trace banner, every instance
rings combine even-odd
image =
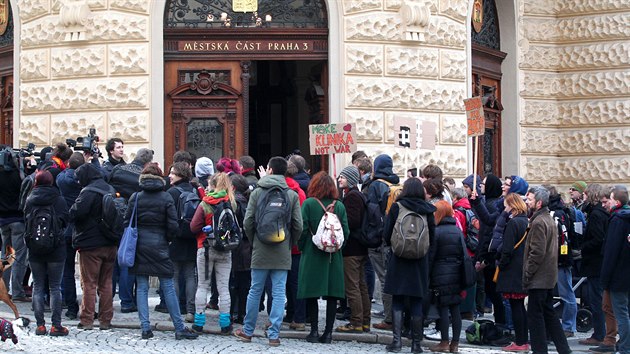
[[[477,96],[469,99],[465,99],[464,101],[466,112],[468,129],[467,136],[483,136],[485,133],[485,119],[482,101],[481,97]]]
[[[321,124],[309,125],[309,132],[310,154],[313,155],[326,155],[344,153],[353,153],[357,150],[356,139],[356,123],[340,123],[338,124]]]
[[[405,148],[416,149],[417,137],[417,121],[412,118],[394,117],[394,123],[395,141],[396,147]]]

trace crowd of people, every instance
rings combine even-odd
[[[521,176],[467,176],[459,187],[435,165],[409,170],[403,184],[393,169],[393,159],[384,153],[372,159],[360,151],[352,155],[352,163],[334,177],[322,171],[311,176],[305,159],[298,154],[272,158],[258,169],[251,156],[216,161],[177,151],[167,172],[162,170],[149,149],[138,149],[132,162],[124,162],[124,141],[113,137],[106,144],[107,159],[101,164],[98,159],[60,143],[52,151],[52,157],[26,169],[4,168],[0,173],[0,220],[3,256],[12,245],[17,262],[5,277],[14,301],[32,301],[38,335],[67,336],[68,329],[62,326],[62,305],[67,306],[66,318],[79,318],[78,329],[93,330],[96,315],[100,330],[110,329],[114,314],[113,299],[117,291],[122,313],[138,312],[142,339],[152,338],[148,300],[149,277],[159,278],[160,303],[154,310],[171,314],[177,339],[194,339],[204,332],[208,308],[218,310],[220,332],[250,343],[260,311],[267,310],[266,332],[270,347],[280,345],[281,324],[286,321],[293,330],[304,331],[310,327],[306,342],[331,343],[333,332],[364,333],[374,328],[393,332],[387,351],[400,352],[405,335],[411,339],[411,352],[421,353],[424,328],[431,308],[435,308],[440,339],[429,351],[458,353],[462,320],[484,316],[490,310],[496,323],[514,331],[513,341],[503,346],[504,351],[546,353],[549,339],[560,354],[571,353],[567,338],[575,335],[577,307],[573,276],[587,277],[588,305],[593,314],[594,334],[580,343],[593,346],[592,351],[630,353],[628,302],[630,285],[630,210],[627,187],[574,182],[565,201],[557,187],[546,185],[531,187]],[[109,193],[125,199],[124,226],[135,225],[139,232],[133,267],[117,264],[118,239],[103,229],[103,199]],[[35,237],[41,232],[36,221],[48,217],[59,240],[44,252]],[[380,282],[384,310],[382,314],[372,313],[375,278]],[[83,297],[78,302],[74,274],[77,251]],[[325,323],[320,334],[318,299],[325,301]],[[553,305],[554,287],[562,301],[561,316],[556,315]],[[47,331],[44,308],[52,309],[52,327]],[[28,296],[29,270],[33,278],[32,299]],[[336,318],[349,320],[345,325],[334,328]],[[475,284],[465,281],[470,268]],[[191,204],[193,209],[189,219],[184,215]],[[378,323],[371,322],[378,314],[384,319]]]

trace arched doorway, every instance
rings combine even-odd
[[[14,54],[13,50],[14,42],[14,19],[9,0],[0,0],[0,144],[13,145],[13,129],[14,123],[13,119],[14,113],[13,107],[14,81],[13,72],[14,68],[13,59]]]
[[[164,14],[164,120],[165,162],[169,163],[175,150],[190,150],[198,156],[207,156],[215,161],[222,156],[236,158],[245,154],[252,155],[258,163],[264,164],[270,156],[289,154],[298,148],[316,170],[326,168],[327,160],[308,156],[308,124],[328,121],[328,15],[324,1],[259,0],[256,8],[246,7],[253,2],[190,0],[186,2],[170,0],[166,2]]]
[[[501,65],[508,54],[501,51],[501,45],[498,14],[495,0],[473,0],[470,29],[471,33],[472,67],[472,96],[482,96],[486,122],[485,136],[480,137],[478,146],[472,148],[478,150],[478,161],[475,161],[475,169],[481,176],[490,173],[502,176],[502,140],[502,115],[503,107],[501,99],[502,91],[501,87],[502,73]]]

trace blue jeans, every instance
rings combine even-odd
[[[0,228],[0,233],[2,240],[1,255],[3,259],[5,257],[6,247],[10,245],[15,249],[15,261],[10,271],[3,274],[4,282],[13,298],[18,298],[25,297],[26,295],[22,286],[24,276],[26,272],[28,260],[28,251],[24,239],[25,224],[22,222],[14,222],[9,224],[5,225]]]
[[[301,255],[297,254],[292,256],[292,269],[288,272],[287,296],[288,298],[287,315],[294,323],[304,323],[306,315],[306,303],[304,299],[298,299],[297,296],[298,281],[299,267]]]
[[[253,334],[257,321],[261,296],[268,276],[271,277],[273,300],[269,320],[272,325],[268,330],[267,334],[269,339],[278,339],[284,308],[286,282],[288,270],[262,269],[251,269],[252,281],[247,300],[247,309],[243,329],[244,333],[249,336]]]
[[[557,284],[558,288],[558,293],[563,303],[563,308],[561,321],[563,330],[570,332],[576,332],[576,326],[577,304],[575,294],[572,287],[572,272],[570,267],[558,267],[558,280]]]
[[[61,326],[62,299],[61,292],[61,280],[63,276],[64,266],[64,262],[54,262],[37,261],[31,260],[30,263],[33,279],[33,307],[36,320],[37,326],[45,325],[44,312],[44,308],[46,288],[45,285],[48,279],[50,289],[51,307],[52,312],[51,321],[53,326]]]
[[[121,303],[121,309],[129,309],[135,307],[133,292],[134,283],[136,282],[136,277],[134,274],[130,274],[127,267],[118,266],[119,270],[119,282],[118,286],[119,290],[119,296]]]
[[[599,341],[603,341],[606,334],[605,319],[602,307],[602,299],[603,291],[599,277],[588,277],[587,282],[588,284],[589,304],[593,317],[594,332],[591,336]]]
[[[613,309],[615,316],[619,336],[618,349],[618,353],[623,354],[630,354],[630,328],[629,305],[630,292],[617,292],[609,291]]]
[[[173,278],[169,278],[159,277],[160,289],[163,293],[167,308],[173,322],[174,327],[177,332],[184,330],[185,327],[182,318],[177,297],[175,291]],[[144,332],[150,330],[148,299],[149,283],[149,277],[142,275],[136,275],[137,287],[137,293],[136,300],[141,328]]]

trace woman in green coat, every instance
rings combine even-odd
[[[302,204],[303,231],[298,244],[299,249],[302,253],[298,277],[298,289],[297,298],[306,299],[307,311],[311,320],[311,332],[305,339],[310,342],[331,343],[337,301],[345,297],[343,259],[341,251],[330,253],[320,250],[312,241],[312,236],[317,231],[320,220],[324,214],[323,206],[327,207],[334,203],[334,206],[330,208],[338,217],[342,227],[345,241],[349,235],[349,230],[345,206],[338,200],[338,190],[333,178],[323,171],[316,174],[310,182],[307,193],[309,198]],[[326,298],[326,325],[323,334],[319,337],[318,326],[318,297]]]

